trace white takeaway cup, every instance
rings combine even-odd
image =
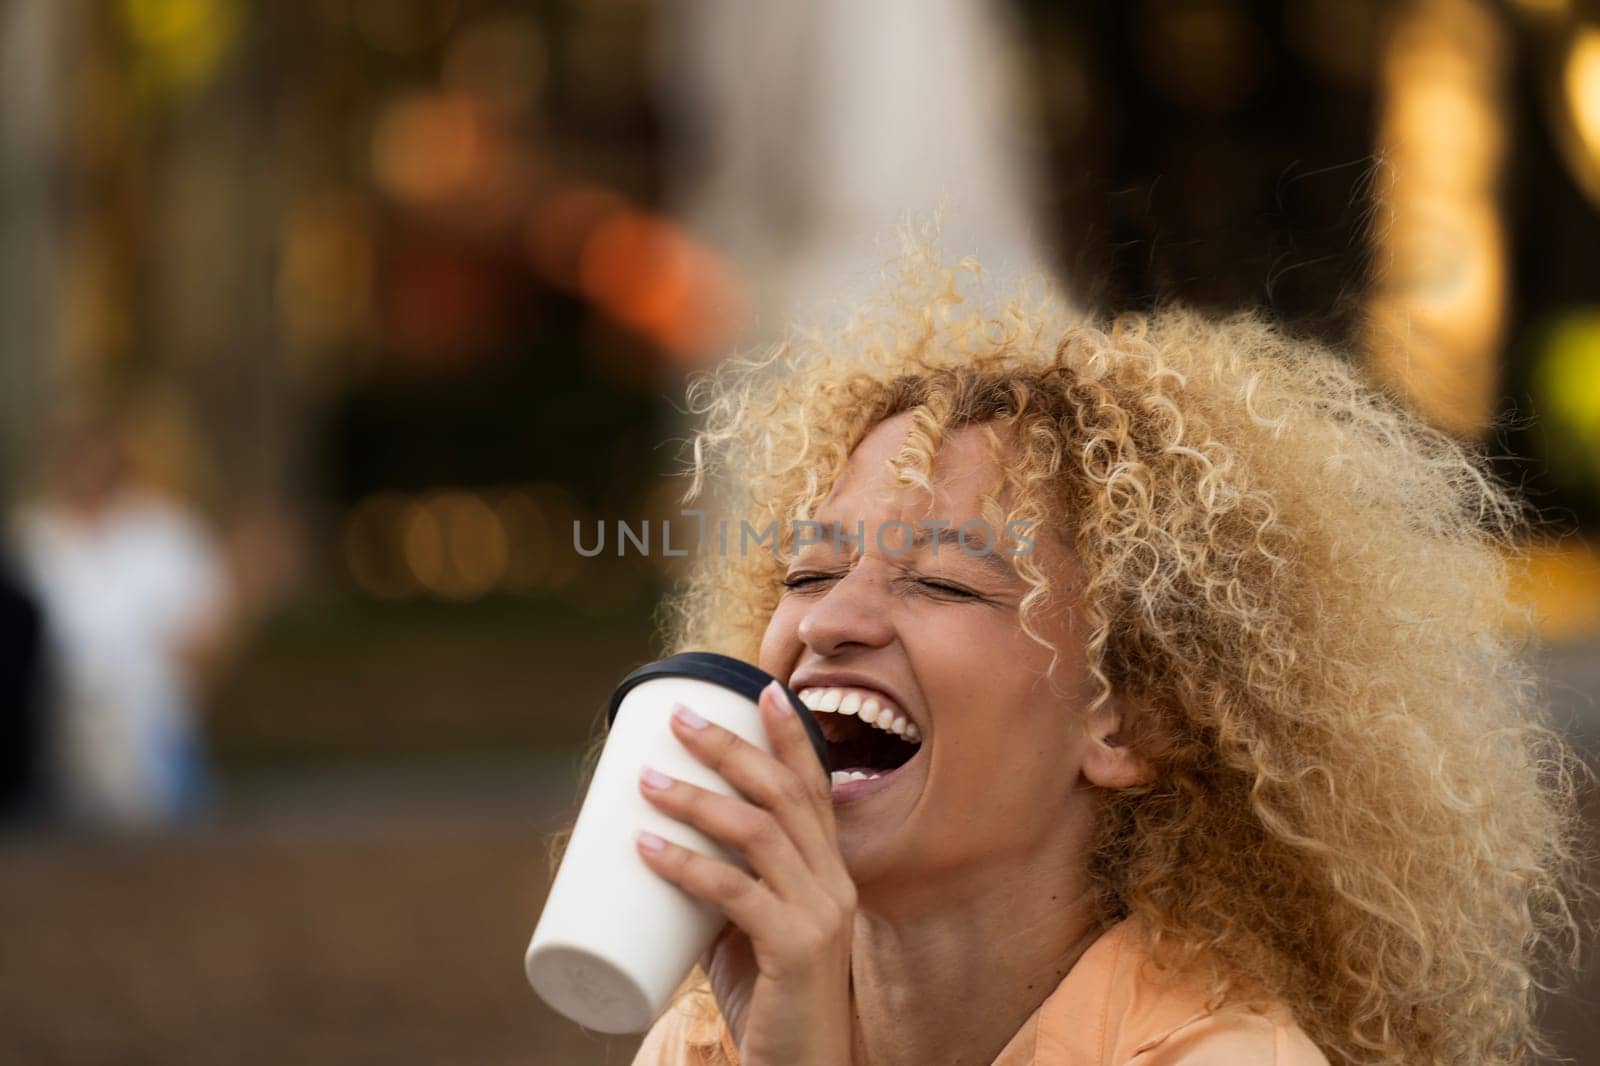
[[[659,811],[640,794],[639,775],[644,764],[714,792],[736,797],[739,793],[687,750],[670,730],[671,709],[680,701],[708,720],[772,753],[756,700],[773,677],[744,661],[709,652],[687,652],[644,666],[625,677],[612,697],[605,745],[525,956],[526,975],[538,995],[555,1010],[587,1029],[608,1033],[634,1033],[646,1030],[728,920],[719,907],[699,900],[648,867],[636,850],[635,831],[642,828],[696,851],[751,870],[742,856],[701,832]],[[828,767],[825,741],[809,710],[785,687],[826,774]]]

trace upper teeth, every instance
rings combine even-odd
[[[896,734],[913,743],[920,743],[920,728],[896,708],[888,704],[879,696],[869,691],[845,687],[803,688],[797,694],[802,703],[813,711],[856,715],[864,722],[879,729]]]

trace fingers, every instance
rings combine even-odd
[[[692,755],[712,769],[747,800],[772,813],[789,836],[810,869],[819,873],[839,861],[830,795],[817,793],[827,783],[813,752],[806,752],[816,776],[811,780],[774,755],[767,754],[734,733],[701,718],[682,705],[672,715],[672,731]],[[791,730],[804,734],[798,720],[782,721],[781,712],[772,708],[764,692],[762,714],[770,734]]]
[[[693,896],[716,906],[736,925],[751,936],[780,934],[784,923],[784,906],[768,887],[757,882],[755,878],[729,863],[704,856],[690,849],[640,829],[636,837],[636,849],[649,867]]]
[[[802,897],[814,882],[813,875],[782,825],[773,814],[742,799],[714,792],[674,778],[650,767],[641,769],[640,790],[653,805],[670,816],[701,831],[742,855],[755,873],[782,898],[792,900]]]
[[[762,690],[758,701],[775,756],[795,773],[807,787],[807,793],[814,806],[832,816],[831,781],[816,752],[795,708],[776,680]]]

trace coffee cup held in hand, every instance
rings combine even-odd
[[[635,850],[635,830],[642,828],[708,856],[750,869],[742,856],[695,829],[660,812],[640,794],[637,783],[642,765],[650,765],[673,777],[733,797],[739,793],[697,759],[673,735],[669,717],[679,702],[768,753],[772,751],[757,703],[761,690],[774,679],[749,663],[714,653],[689,651],[639,668],[624,679],[611,699],[606,742],[525,957],[526,974],[537,993],[549,1006],[588,1029],[610,1033],[644,1032],[726,923],[720,909],[696,899],[649,868]],[[819,727],[796,696],[785,689],[826,772],[826,747]]]

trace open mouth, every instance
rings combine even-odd
[[[831,765],[837,771],[860,771],[869,774],[884,774],[899,768],[914,756],[919,745],[865,723],[856,717],[839,714],[818,715]]]
[[[885,776],[900,768],[916,754],[921,742],[920,731],[902,712],[863,690],[809,688],[798,693],[802,701],[811,709],[824,737],[835,784],[866,778]]]

